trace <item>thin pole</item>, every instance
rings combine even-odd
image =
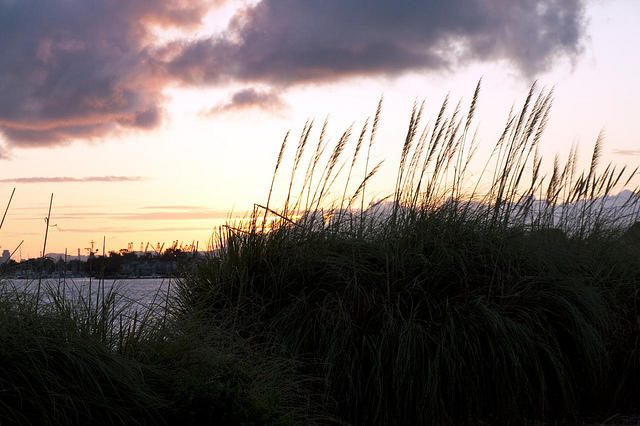
[[[106,264],[105,248],[106,246],[106,236],[103,235],[103,240],[102,261],[102,273],[101,271],[102,279],[102,308],[104,309],[105,305],[104,301],[105,296],[104,291],[105,284],[104,275]],[[96,299],[96,307],[97,309],[98,302]],[[99,295],[99,293],[98,292],[97,299]]]
[[[49,208],[48,213],[46,220],[46,225],[44,242],[43,247],[42,255],[43,259],[45,257],[48,232],[50,220],[51,210],[52,207],[53,193],[51,195]]]
[[[51,210],[53,197],[53,192],[50,198],[50,203],[48,213],[46,220],[46,224],[45,235],[42,254],[41,261],[42,263],[39,276],[37,292],[36,299],[36,311],[39,301],[41,287],[42,271],[43,273],[45,255],[46,251],[46,246],[48,234],[49,225],[50,221]]]
[[[10,205],[15,192],[15,187],[14,187],[12,192],[8,203],[5,210],[4,214],[0,223],[0,229],[1,229],[3,224]]]
[[[24,241],[23,239],[18,246],[12,251],[9,257],[6,262],[7,263],[8,263],[15,252],[20,248]]]

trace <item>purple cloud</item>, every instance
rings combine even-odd
[[[155,127],[161,122],[163,101],[161,91],[166,83],[162,70],[156,63],[150,30],[152,26],[177,26],[185,28],[199,24],[203,15],[210,7],[204,1],[168,0],[130,0],[125,2],[70,0],[5,0],[0,3],[0,130],[5,136],[10,146],[38,146],[62,144],[75,139],[88,139],[102,136],[120,128],[147,129]]]
[[[274,110],[282,109],[286,105],[278,95],[272,91],[260,91],[253,88],[247,88],[234,93],[228,102],[215,106],[205,113],[205,115],[212,115],[229,112],[240,111],[249,109]]]
[[[205,15],[225,0],[129,0],[123,3],[104,0],[0,0],[0,130],[9,148],[52,146],[102,137],[120,130],[149,130],[163,121],[163,89],[170,84],[225,86],[230,82],[248,85],[212,112],[230,111],[250,107],[273,109],[284,105],[278,95],[293,84],[310,84],[353,76],[401,74],[408,71],[443,70],[474,61],[508,60],[529,77],[547,68],[558,57],[579,55],[584,31],[584,0],[436,0],[417,2],[393,2],[386,0],[326,0],[320,1],[264,0],[238,11],[223,33],[199,39],[178,37],[162,45],[153,29],[174,27],[184,34],[199,27]],[[254,85],[267,86],[263,92],[249,87]]]
[[[219,84],[228,80],[270,83],[276,85],[323,81],[354,75],[386,74],[391,75],[413,70],[437,70],[473,60],[508,59],[527,75],[532,75],[547,68],[553,59],[560,55],[574,55],[580,52],[584,20],[584,6],[582,0],[436,0],[417,2],[391,2],[387,0],[363,0],[357,1],[327,0],[312,2],[293,0],[263,0],[255,6],[236,15],[228,30],[229,37],[218,37],[193,42],[182,49],[169,64],[169,70],[176,77],[194,84],[207,83]]]

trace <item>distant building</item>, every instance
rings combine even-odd
[[[8,261],[10,257],[11,254],[9,250],[3,250],[2,255],[2,262],[4,263]]]

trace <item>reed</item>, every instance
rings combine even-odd
[[[640,330],[637,325],[640,302],[640,190],[632,186],[639,170],[601,163],[603,135],[598,136],[586,170],[580,170],[576,145],[563,163],[556,156],[548,169],[538,149],[550,112],[553,92],[532,86],[520,108],[512,109],[478,177],[468,173],[479,145],[473,119],[480,99],[480,81],[467,108],[445,98],[434,120],[424,123],[424,103],[416,101],[400,145],[400,159],[390,195],[374,201],[368,195],[382,163],[373,164],[372,156],[382,112],[382,98],[352,140],[352,125],[331,144],[325,121],[314,144],[313,121],[306,122],[294,149],[290,175],[284,180],[284,204],[275,207],[273,201],[287,152],[289,132],[281,144],[265,204],[256,204],[249,220],[225,226],[214,236],[217,251],[193,271],[184,271],[175,285],[143,306],[125,296],[122,289],[107,290],[103,279],[87,290],[68,282],[39,281],[24,289],[0,280],[0,417],[2,423],[81,424],[97,420],[111,424],[213,423],[234,424],[456,424],[596,421],[611,417],[611,413],[640,413]]]
[[[217,235],[219,251],[195,272],[179,281],[177,297],[180,315],[197,315],[255,341],[278,346],[296,363],[297,373],[318,379],[314,389],[322,397],[324,410],[339,421],[355,424],[401,424],[520,423],[527,420],[576,421],[580,416],[640,409],[640,390],[631,378],[640,371],[637,320],[640,242],[629,226],[638,220],[639,189],[632,187],[621,205],[608,206],[609,197],[630,186],[637,171],[610,164],[600,168],[602,137],[596,142],[588,169],[579,173],[575,147],[562,167],[557,156],[548,173],[538,148],[551,109],[552,92],[532,86],[521,108],[509,115],[479,178],[468,174],[478,143],[472,123],[481,90],[478,83],[465,113],[460,103],[450,111],[448,96],[432,125],[423,123],[423,103],[414,104],[402,144],[395,184],[389,198],[367,204],[366,191],[380,166],[370,167],[371,149],[382,109],[379,102],[370,130],[365,123],[356,140],[353,155],[340,166],[352,128],[347,128],[324,157],[325,123],[298,191],[291,184],[308,137],[307,127],[303,132],[305,142],[294,152],[294,169],[289,183],[286,209],[267,206],[276,218],[266,230],[251,225],[242,231],[226,228]],[[357,166],[368,131],[369,141],[361,177]]]

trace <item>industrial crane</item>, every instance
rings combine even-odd
[[[85,248],[85,250],[87,250],[89,255],[92,255],[90,254],[95,253],[94,250],[95,241],[93,240],[92,240],[89,242],[91,245],[90,249],[89,247]],[[97,252],[97,249],[96,250]]]

